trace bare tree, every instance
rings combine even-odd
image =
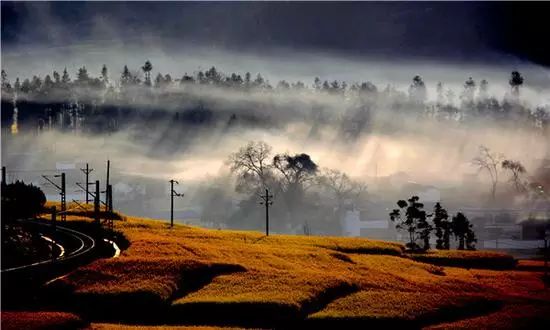
[[[347,200],[351,200],[356,201],[366,190],[366,185],[362,182],[353,180],[346,174],[338,170],[325,168],[317,179],[318,184],[329,192],[333,196],[336,208],[335,209],[335,215],[338,219],[342,219],[345,213],[345,204]]]
[[[478,167],[479,171],[485,171],[489,174],[491,181],[491,195],[493,202],[496,198],[496,192],[499,179],[498,172],[498,165],[500,164],[503,157],[501,154],[492,153],[488,147],[481,145],[479,148],[479,155],[472,160],[472,164],[477,167]]]
[[[518,192],[522,192],[526,190],[526,184],[522,181],[522,177],[526,172],[526,168],[518,161],[510,160],[506,160],[502,161],[501,165],[503,169],[505,169],[511,172],[511,176],[510,181],[514,186]]]
[[[228,161],[231,171],[237,175],[239,181],[237,186],[237,190],[257,190],[267,188],[272,176],[272,172],[271,157],[272,147],[263,141],[257,142],[250,142],[245,146],[240,148],[238,152],[231,154]]]
[[[356,198],[366,191],[366,185],[361,182],[352,180],[348,175],[338,170],[325,168],[318,178],[318,183],[329,190],[334,196],[339,207],[343,205],[344,201],[351,198]]]

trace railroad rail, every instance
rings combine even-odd
[[[54,241],[60,248],[60,250],[65,252],[54,258],[50,258],[29,264],[9,268],[1,270],[1,273],[6,273],[23,270],[26,270],[43,265],[74,259],[84,255],[92,251],[96,245],[95,239],[84,233],[62,226],[56,225],[56,235],[66,236],[62,241],[72,241],[77,244],[72,248],[58,244],[60,240]],[[36,225],[43,226],[51,228],[51,224],[33,220],[20,220],[21,222],[30,223]],[[51,241],[53,241],[50,237],[42,235],[42,238]]]

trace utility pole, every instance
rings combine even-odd
[[[1,175],[1,187],[3,188],[7,185],[6,178],[6,167],[4,166],[2,166]]]
[[[51,225],[54,232],[56,229],[56,208],[57,207],[53,206],[51,208],[51,220],[52,224]]]
[[[107,160],[106,178],[106,184],[105,188],[106,192],[107,192],[109,184],[110,174],[110,160]],[[109,197],[107,193],[106,194],[106,201],[105,201],[108,206],[109,203]]]
[[[107,197],[107,208],[109,212],[113,212],[113,201],[112,190],[112,186],[110,183],[107,187],[107,193],[106,191]]]
[[[100,226],[100,184],[99,180],[95,180],[95,187],[94,206],[94,219],[99,228]]]
[[[52,237],[52,241],[50,242],[51,246],[52,256],[52,260],[55,260],[56,258],[54,248],[55,248],[55,244],[53,239],[55,239],[56,223],[56,207],[54,206],[52,206],[51,211],[51,215]]]
[[[269,236],[269,206],[273,204],[273,195],[270,195],[267,188],[265,190],[265,195],[259,195],[262,200],[259,205],[265,205],[265,210],[266,228],[266,236]]]
[[[174,189],[174,183],[179,184],[179,182],[175,180],[172,179],[169,181],[171,185],[171,200],[170,223],[170,227],[173,227],[173,222],[174,216],[173,218],[174,210],[174,196],[181,197],[185,196],[184,195],[183,193],[177,193]]]
[[[86,163],[86,168],[84,169],[80,169],[86,176],[85,192],[86,196],[86,204],[90,203],[89,202],[89,194],[88,187],[90,183],[89,182],[89,174],[94,170],[90,168],[88,163]]]
[[[65,174],[64,172],[59,175],[54,175],[54,177],[61,177],[61,186],[58,185],[46,176],[43,175],[41,176],[58,189],[60,190],[61,202],[61,221],[64,222],[66,221],[66,179]]]

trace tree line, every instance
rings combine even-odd
[[[83,105],[111,103],[123,100],[128,106],[138,101],[152,105],[163,101],[175,93],[183,93],[206,86],[245,92],[277,93],[292,91],[298,93],[316,93],[342,97],[345,103],[351,104],[368,119],[368,113],[377,108],[411,112],[415,111],[425,116],[442,120],[465,121],[480,117],[485,117],[525,122],[539,129],[546,130],[550,122],[550,107],[542,105],[532,108],[521,101],[521,91],[526,80],[519,71],[512,71],[508,81],[509,91],[501,100],[490,94],[490,83],[485,79],[476,81],[471,77],[465,80],[462,90],[458,92],[446,87],[443,82],[437,82],[435,101],[427,101],[427,84],[420,75],[414,76],[407,91],[402,91],[389,84],[382,88],[369,81],[351,83],[335,80],[330,81],[315,77],[310,85],[300,81],[291,82],[282,80],[273,85],[260,73],[254,75],[249,72],[242,74],[233,72],[225,73],[213,66],[207,70],[201,70],[175,78],[168,74],[159,73],[153,78],[153,64],[149,60],[136,70],[131,70],[126,64],[119,75],[111,75],[106,65],[102,66],[97,77],[92,76],[85,66],[79,68],[73,78],[66,68],[60,72],[54,71],[43,78],[38,75],[21,80],[18,76],[13,82],[8,79],[7,71],[2,70],[2,92],[5,97],[17,97],[38,100],[53,100]]]
[[[436,248],[440,250],[446,250],[450,249],[450,242],[452,235],[458,242],[458,249],[462,250],[466,249],[471,250],[475,250],[475,244],[477,240],[473,230],[473,226],[468,219],[463,213],[459,212],[454,216],[450,217],[447,211],[439,202],[435,204],[433,212],[429,214],[424,210],[424,204],[420,202],[418,196],[413,196],[407,200],[400,200],[396,203],[399,208],[393,210],[389,215],[391,220],[396,224],[396,228],[408,232],[408,237],[407,248],[413,251],[428,251],[431,247],[430,242],[431,234],[435,232],[436,240]]]

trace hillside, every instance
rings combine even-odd
[[[165,222],[123,216],[121,221],[115,221],[115,230],[128,239],[129,245],[117,258],[99,259],[47,285],[48,293],[57,298],[56,310],[72,313],[91,323],[90,327],[107,329],[140,325],[194,325],[256,327],[338,325],[352,327],[404,325],[415,328],[426,327],[509,327],[520,322],[536,325],[550,320],[550,291],[544,288],[540,272],[525,270],[501,270],[515,266],[510,256],[487,252],[431,252],[426,257],[406,255],[401,244],[357,238],[274,235],[267,237],[258,232],[214,230],[178,225],[171,229]],[[85,214],[74,213],[68,219],[75,222],[90,221]],[[459,265],[461,260],[469,267],[495,268],[500,270],[441,266],[446,264]],[[430,264],[435,258],[438,265]]]

